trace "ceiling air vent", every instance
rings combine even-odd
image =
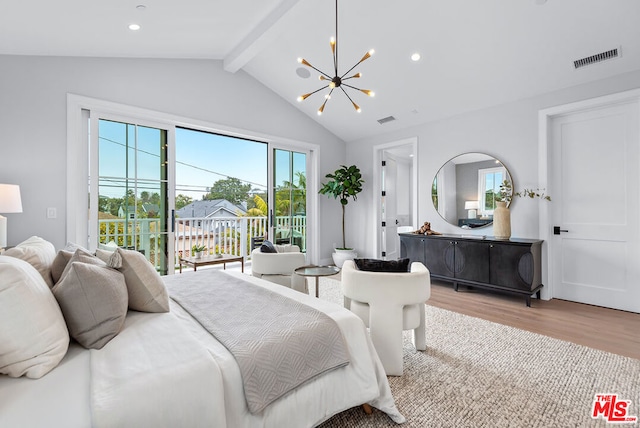
[[[391,122],[396,120],[396,118],[392,116],[390,116],[380,119],[378,119],[378,121],[381,125],[386,123]]]
[[[616,48],[611,50],[600,53],[587,57],[580,59],[574,61],[574,68],[577,69],[593,64],[612,59],[619,57],[621,49],[620,48]]]

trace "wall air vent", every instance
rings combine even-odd
[[[604,61],[617,58],[617,57],[621,56],[621,48],[616,48],[611,50],[600,53],[587,57],[579,59],[574,61],[574,68],[577,69],[590,65]]]
[[[380,119],[378,119],[378,121],[381,125],[386,123],[391,122],[396,120],[396,118],[392,116],[390,116]]]

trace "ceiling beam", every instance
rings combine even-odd
[[[277,30],[277,24],[302,0],[283,0],[280,4],[255,27],[223,60],[223,69],[229,72],[234,73],[240,69],[252,59],[266,45],[272,42],[279,33]]]

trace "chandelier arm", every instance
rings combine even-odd
[[[346,86],[353,89],[360,91],[361,91],[363,90],[354,86],[343,83],[342,84],[341,86]]]
[[[347,97],[352,103],[353,104],[355,104],[351,97],[348,94],[344,89],[343,87],[342,89],[342,85],[340,88]]]
[[[341,76],[340,77],[341,80],[354,69],[364,60],[359,60],[358,62],[347,71]]]
[[[323,75],[330,80],[332,79],[332,77],[318,69],[312,65],[307,62],[307,65],[318,72]]]
[[[322,90],[328,88],[326,87],[330,87],[327,85],[325,86],[324,86],[314,91],[307,94],[306,95],[305,99],[310,96]]]

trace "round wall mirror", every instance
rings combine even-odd
[[[493,212],[495,208],[496,196],[500,190],[500,186],[506,179],[513,184],[510,173],[501,161],[490,155],[479,153],[467,153],[452,158],[441,167],[435,177],[432,184],[432,200],[435,208],[442,218],[452,225],[467,229],[489,226],[493,221]]]

